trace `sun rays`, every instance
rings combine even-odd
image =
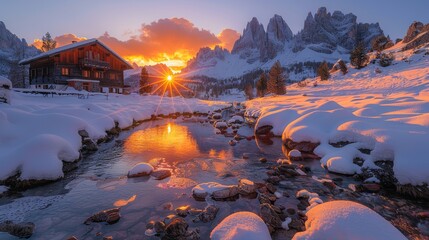
[[[193,112],[192,111],[191,107],[187,105],[184,98],[187,96],[194,96],[195,92],[187,85],[190,84],[198,84],[202,82],[196,80],[192,80],[185,78],[183,74],[175,74],[167,67],[159,69],[152,69],[156,72],[150,75],[151,82],[141,87],[141,88],[152,87],[150,94],[155,95],[160,95],[161,97],[157,107],[154,114],[158,114],[159,109],[165,97],[170,97],[170,104],[174,107],[175,101],[182,101],[186,104],[188,108],[189,112]]]

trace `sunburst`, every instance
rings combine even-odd
[[[161,96],[160,102],[158,104],[156,111],[158,113],[159,108],[163,100],[166,95],[170,97],[171,103],[174,108],[174,102],[173,97],[180,96],[180,98],[187,107],[190,112],[192,112],[191,108],[187,104],[182,93],[186,91],[193,95],[194,95],[194,91],[185,85],[188,83],[200,83],[200,81],[190,80],[185,78],[182,74],[173,75],[170,69],[162,69],[157,71],[157,76],[151,76],[152,79],[156,79],[153,82],[142,87],[151,86],[156,86],[154,90],[150,94],[157,94]]]

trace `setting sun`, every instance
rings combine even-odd
[[[166,79],[166,80],[171,82],[173,79],[172,75],[168,75]]]

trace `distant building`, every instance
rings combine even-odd
[[[132,66],[120,56],[97,39],[90,39],[83,41],[74,43],[51,50],[30,58],[20,61],[19,65],[30,65],[29,72],[29,79],[31,87],[35,88],[54,89],[60,90],[65,89],[69,86],[79,90],[84,90],[92,92],[124,93],[124,77],[123,70],[132,69]]]

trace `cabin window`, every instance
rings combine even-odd
[[[110,73],[109,76],[110,80],[115,80],[116,78],[116,74],[114,73]]]
[[[61,68],[61,74],[64,76],[68,76],[69,74],[69,68]]]
[[[99,72],[99,78],[102,79],[104,78],[104,72]]]
[[[89,78],[90,76],[90,71],[88,70],[83,70],[82,72],[82,76],[85,78]]]
[[[94,72],[94,76],[96,79],[100,78],[100,72]]]

